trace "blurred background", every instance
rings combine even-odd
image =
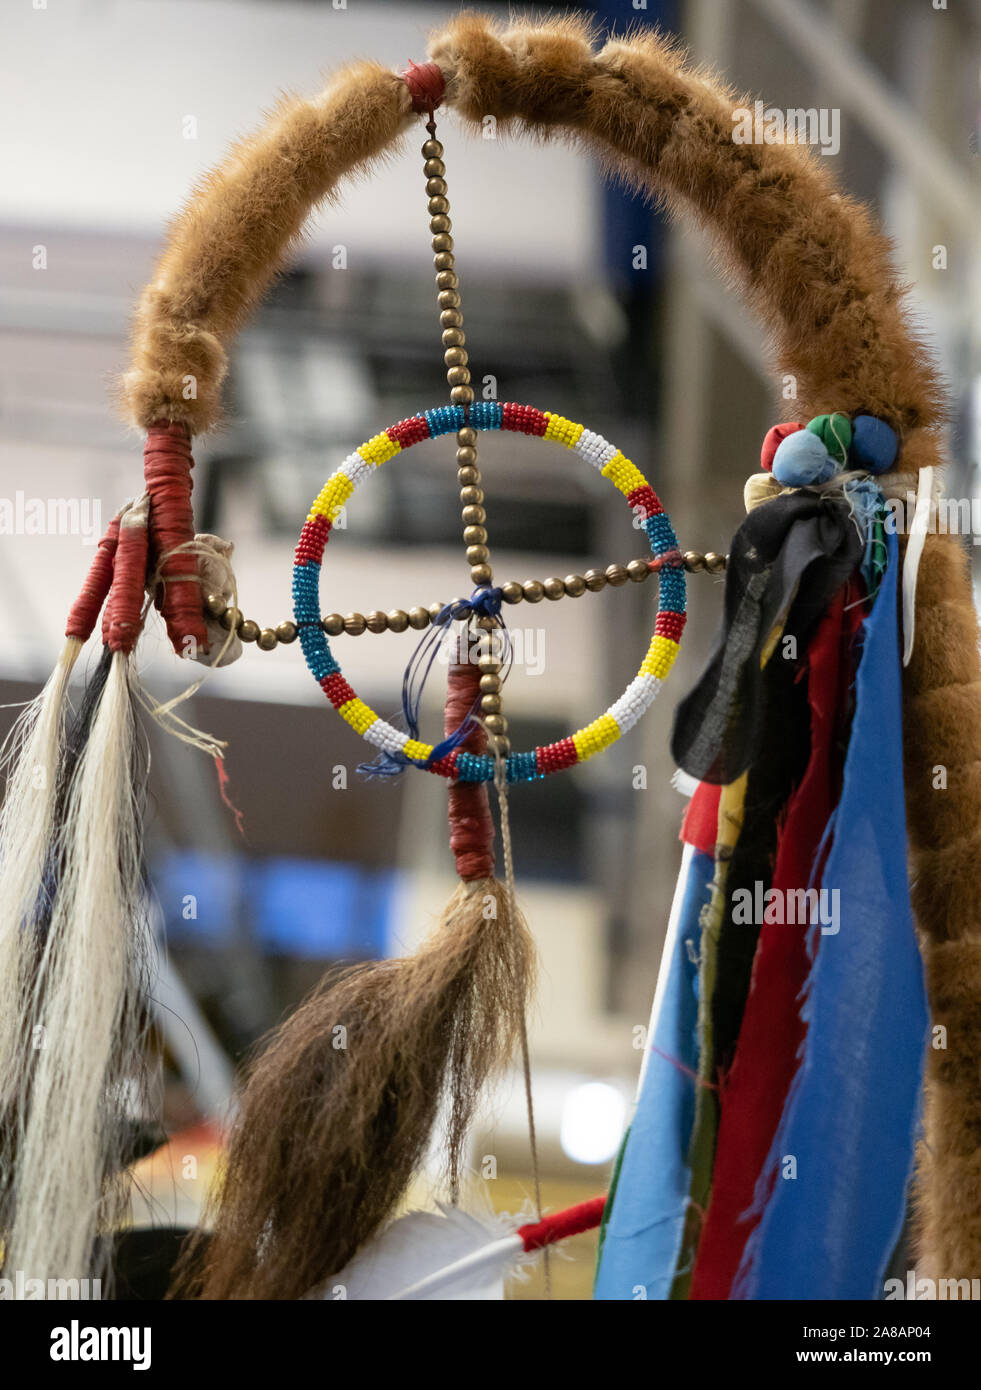
[[[111,394],[125,362],[128,315],[159,250],[164,229],[199,176],[286,91],[315,94],[329,68],[364,55],[401,69],[457,5],[359,0],[23,0],[3,6],[0,69],[0,494],[8,521],[0,538],[0,700],[5,727],[53,666],[67,612],[108,518],[140,485],[141,440],[121,422]],[[235,1068],[246,1052],[333,964],[406,952],[437,919],[454,885],[442,784],[420,775],[367,783],[355,770],[365,748],[329,709],[294,644],[267,654],[249,646],[237,665],[209,674],[185,717],[228,743],[226,805],[211,760],[148,727],[152,753],[148,849],[161,941],[158,1025],[167,1144],[145,1162],[135,1222],[193,1220],[210,1176]],[[717,275],[702,236],[603,180],[593,162],[564,147],[473,137],[440,113],[470,358],[479,394],[560,412],[611,438],[653,481],[686,549],[724,551],[742,513],[742,485],[782,404],[761,352],[761,332]],[[887,230],[950,389],[950,494],[975,496],[981,434],[981,276],[978,258],[981,8],[974,0],[625,0],[575,6],[613,33],[643,21],[681,35],[697,56],[769,106],[840,111],[840,149],[828,158],[842,187],[870,203]],[[223,431],[195,444],[197,527],[234,539],[241,607],[265,626],[290,616],[290,553],[311,500],[344,455],[385,426],[445,399],[420,153],[422,127],[395,159],[314,219],[302,251],[236,344]],[[681,801],[666,748],[673,705],[699,670],[720,611],[721,579],[691,576],[687,641],[666,694],[634,732],[578,773],[515,789],[511,799],[520,897],[541,948],[542,982],[530,1032],[544,1201],[554,1208],[604,1190],[632,1099],[678,860]],[[323,568],[323,612],[428,605],[466,591],[451,440],[443,439],[384,469],[359,496]],[[605,482],[540,442],[481,436],[496,579],[543,579],[641,555],[637,533]],[[607,706],[635,672],[651,626],[654,585],[628,587],[511,612],[526,649],[506,688],[515,748],[560,738]],[[517,1072],[491,1098],[474,1132],[470,1203],[515,1212],[531,1197],[523,1090]],[[385,716],[398,708],[402,674],[417,635],[339,637],[337,655],[359,692]],[[141,655],[143,680],[158,700],[179,692],[198,671],[174,659],[153,618]],[[556,1297],[588,1298],[596,1241],[584,1236],[552,1264]],[[53,534],[27,534],[18,501],[64,499],[76,521]],[[423,733],[440,728],[442,667],[428,684]],[[513,1285],[512,1297],[539,1297],[538,1274]],[[413,1199],[432,1196],[437,1160]]]

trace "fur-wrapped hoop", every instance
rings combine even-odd
[[[446,104],[474,124],[493,114],[507,130],[572,140],[602,158],[610,172],[676,211],[696,216],[716,237],[722,262],[768,330],[773,364],[798,382],[794,411],[802,419],[828,412],[874,415],[897,431],[907,471],[940,464],[942,400],[935,368],[910,323],[887,243],[862,207],[839,192],[821,161],[799,146],[734,143],[732,108],[746,101],[688,62],[679,48],[652,33],[609,41],[596,52],[589,24],[571,19],[506,27],[467,13],[434,37],[429,54],[446,79]],[[952,536],[928,536],[917,591],[917,645],[904,677],[904,740],[914,892],[935,1020],[946,1029],[947,1048],[930,1053],[927,1135],[917,1182],[922,1265],[962,1275],[981,1273],[981,1101],[981,901],[974,884],[981,846],[981,688],[977,625],[964,554]],[[215,427],[229,341],[283,263],[313,205],[334,195],[340,180],[386,156],[414,118],[406,82],[375,64],[344,69],[317,100],[285,102],[264,129],[237,146],[221,168],[205,179],[178,220],[137,316],[133,366],[123,385],[129,417],[143,429],[162,421],[180,422],[194,435]],[[946,790],[934,790],[933,770],[941,765],[951,772]]]

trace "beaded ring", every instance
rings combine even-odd
[[[609,746],[633,726],[652,704],[674,662],[685,622],[685,573],[675,533],[654,490],[633,463],[604,438],[563,417],[522,405],[478,402],[468,406],[441,406],[397,423],[360,446],[328,479],[307,516],[295,551],[293,575],[294,615],[307,665],[333,706],[356,732],[381,751],[400,755],[415,766],[463,782],[492,781],[497,760],[489,753],[475,755],[456,749],[433,760],[434,746],[413,739],[378,716],[354,691],[342,674],[323,630],[319,596],[321,561],[334,522],[353,493],[377,467],[422,440],[469,427],[478,430],[508,430],[559,442],[593,465],[623,494],[635,515],[641,516],[659,574],[659,599],[653,637],[637,675],[617,701],[599,717],[569,737],[528,752],[510,752],[505,759],[508,782],[532,781],[584,761]]]

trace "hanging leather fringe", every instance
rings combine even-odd
[[[458,785],[451,790],[451,841],[462,880],[433,935],[410,957],[368,964],[327,977],[300,1009],[275,1031],[250,1069],[229,1142],[227,1165],[212,1206],[213,1235],[191,1240],[175,1287],[179,1297],[298,1299],[345,1265],[393,1211],[423,1157],[445,1098],[449,1111],[448,1162],[451,1192],[456,1190],[467,1131],[483,1084],[510,1059],[518,1041],[533,973],[533,945],[524,919],[510,913],[507,893],[493,876],[492,827],[485,788]],[[479,684],[478,667],[464,661],[452,665],[445,727],[452,730],[472,707]],[[464,747],[481,752],[485,734],[476,724]]]

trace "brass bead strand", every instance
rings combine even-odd
[[[459,277],[456,271],[442,143],[436,139],[436,123],[431,119],[426,127],[429,137],[422,146],[436,279],[442,341],[451,403],[469,408],[474,400],[461,304]],[[477,431],[467,423],[458,431],[456,457],[466,555],[473,587],[490,586],[493,581],[482,484],[477,455]],[[481,672],[481,713],[498,752],[505,756],[510,750],[507,721],[502,712],[500,663]],[[492,630],[500,625],[495,618],[480,618],[475,625],[485,633],[482,642],[493,645]]]

